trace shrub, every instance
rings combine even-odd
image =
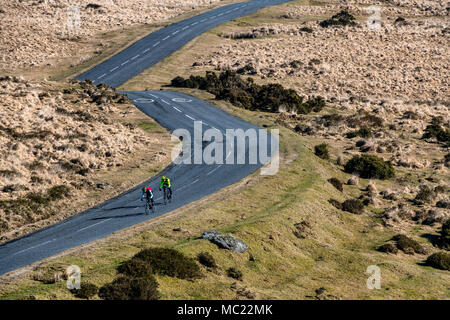
[[[227,276],[237,280],[242,280],[243,276],[243,273],[239,270],[233,267],[231,267],[227,269]]]
[[[363,127],[358,130],[349,132],[346,135],[346,137],[350,139],[358,136],[363,138],[367,138],[372,136],[372,132],[370,128],[366,127]]]
[[[400,234],[399,234],[391,238],[396,242],[397,248],[405,252],[405,253],[412,254],[416,253],[421,254],[425,254],[426,252],[424,248],[416,241],[404,235]]]
[[[139,278],[152,277],[153,275],[153,271],[150,265],[147,263],[141,260],[136,258],[137,259],[131,259],[124,262],[116,269],[120,273],[130,277]]]
[[[427,126],[424,133],[422,137],[424,139],[431,138],[435,138],[439,142],[444,142],[449,143],[450,141],[450,130],[446,128],[443,128],[439,123],[435,123]]]
[[[197,257],[198,261],[203,265],[206,267],[211,268],[216,268],[217,266],[214,258],[210,253],[206,252],[202,252],[197,255]]]
[[[422,185],[414,200],[416,201],[414,202],[430,202],[436,197],[436,193],[428,186],[426,185]]]
[[[91,283],[81,283],[80,289],[74,289],[70,291],[78,298],[83,299],[89,299],[91,298],[98,293],[98,287],[95,285]]]
[[[356,214],[362,214],[364,210],[364,206],[362,202],[360,200],[354,199],[347,199],[349,200],[345,200],[342,204],[342,210]]]
[[[441,248],[448,250],[450,250],[450,219],[448,219],[443,223],[440,236],[438,240],[438,243]]]
[[[322,159],[328,160],[329,158],[328,144],[324,143],[323,144],[317,145],[314,147],[314,151],[315,155]]]
[[[51,188],[47,191],[47,197],[49,201],[53,201],[61,199],[68,196],[70,194],[70,190],[67,186],[63,185],[58,185],[60,186],[55,186]]]
[[[450,254],[443,252],[439,252],[431,255],[427,258],[426,263],[428,265],[434,268],[440,269],[443,270],[450,270]]]
[[[338,13],[334,15],[329,19],[320,22],[319,25],[322,27],[326,28],[330,26],[348,26],[346,25],[352,26],[356,25],[355,21],[355,17],[350,14],[347,10],[343,10]]]
[[[334,199],[329,199],[328,202],[338,209],[341,210],[342,210],[342,205],[338,200]]]
[[[356,155],[351,158],[345,165],[344,170],[348,173],[357,173],[363,178],[371,179],[375,178],[382,179],[382,180],[391,178],[395,175],[394,168],[390,162],[386,162],[382,159],[376,156],[370,155],[364,155],[360,156]]]
[[[154,277],[138,278],[134,278],[122,276],[113,281],[113,282],[104,286],[100,288],[99,293],[99,297],[106,300],[156,300],[159,298],[159,294],[157,290],[158,284]]]
[[[343,192],[343,185],[341,181],[336,178],[333,177],[333,178],[328,179],[328,182],[333,185],[336,189],[342,192]]]
[[[181,253],[173,249],[167,248],[149,248],[141,251],[133,257],[136,259],[140,259],[151,266],[154,272],[163,275],[175,277],[182,279],[188,279],[199,278],[201,274],[199,266],[196,264],[194,259],[187,257]]]
[[[251,78],[244,80],[235,71],[227,70],[222,72],[218,75],[213,72],[207,72],[205,77],[191,75],[187,80],[178,76],[171,80],[171,85],[175,87],[197,88],[208,92],[215,95],[215,98],[228,101],[236,106],[251,110],[258,110],[266,112],[278,112],[282,105],[287,111],[302,114],[306,114],[313,111],[318,112],[325,106],[325,100],[321,97],[315,97],[304,103],[302,97],[298,95],[296,91],[291,89],[286,89],[282,85],[273,83],[264,85],[255,84]],[[249,68],[243,69],[238,72],[248,72]]]
[[[398,248],[394,245],[390,243],[385,243],[387,244],[384,244],[379,247],[378,246],[378,251],[386,253],[390,253],[395,254],[398,252]]]

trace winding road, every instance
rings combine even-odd
[[[64,221],[0,246],[0,274],[4,274],[67,250],[107,236],[117,231],[167,213],[206,196],[239,181],[258,169],[267,162],[261,159],[255,164],[249,164],[248,157],[249,147],[247,143],[245,149],[247,156],[246,164],[237,164],[238,153],[235,146],[230,153],[223,145],[223,163],[208,164],[203,161],[199,164],[172,163],[163,172],[141,185],[115,198]],[[113,87],[117,87],[168,56],[202,33],[224,22],[250,14],[264,7],[289,2],[285,0],[254,0],[252,1],[227,5],[171,25],[152,33],[106,61],[77,77],[78,80],[90,79],[96,84],[105,83]],[[184,129],[194,137],[194,124],[201,120],[201,132],[210,129],[219,130],[224,136],[227,129],[259,129],[258,127],[235,117],[199,99],[181,93],[169,91],[138,91],[136,92],[125,92],[137,107],[164,127],[173,132],[178,129]],[[146,215],[140,198],[142,185],[150,185],[154,190],[158,190],[160,178],[162,174],[169,176],[173,185],[174,197],[167,205],[162,204],[161,193],[155,191],[156,209],[154,214]],[[271,152],[270,141],[267,141],[269,156]],[[262,144],[258,141],[258,152]],[[208,145],[203,143],[203,149]]]

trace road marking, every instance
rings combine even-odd
[[[163,99],[161,99],[162,102],[168,105],[170,105],[170,103],[169,103]]]
[[[153,94],[148,94],[151,96],[155,98],[159,98],[157,96]]]
[[[144,50],[143,53],[145,53],[151,50],[149,49],[151,48],[148,48]]]
[[[112,219],[113,218],[109,218],[109,219],[104,220],[94,224],[78,230],[78,232],[80,232],[93,227],[100,224],[108,221]]]
[[[170,38],[170,36],[168,36],[164,38],[163,41],[164,41]]]
[[[227,155],[225,160],[227,160],[230,155],[231,155],[231,150]]]
[[[114,68],[109,71],[112,72],[118,69],[119,67],[118,66]]]
[[[106,73],[102,75],[97,78],[98,79],[100,79],[104,77],[105,75],[106,77]]]
[[[197,22],[195,22],[190,25],[193,26],[199,23]]]
[[[212,19],[216,18],[216,16],[212,16],[212,17],[209,18]]]
[[[42,246],[51,242],[55,241],[57,239],[52,239],[54,240],[50,240],[35,246],[31,247],[28,248],[20,251],[16,253],[13,254],[16,255],[29,250]]]
[[[172,107],[179,112],[183,112],[181,110],[174,106]]]
[[[207,176],[211,174],[221,167],[223,165],[219,165],[219,166],[207,173]]]
[[[204,19],[199,22],[204,22],[208,20],[206,19]]]
[[[174,32],[173,31],[172,35],[175,35],[181,31],[179,30],[178,30]]]
[[[130,61],[128,60],[126,61],[121,64],[122,66],[128,63]]]
[[[189,26],[185,26],[185,27],[181,29],[184,30],[185,30],[189,28]]]
[[[133,60],[139,57],[140,55],[139,54],[135,56],[130,59]]]
[[[223,13],[221,13],[216,16],[221,16],[225,14]]]
[[[185,115],[185,116],[195,121],[195,118],[192,117],[186,114]]]

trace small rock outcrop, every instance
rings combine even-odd
[[[248,249],[248,245],[241,240],[236,238],[230,234],[222,234],[216,231],[212,230],[212,231],[203,232],[202,237],[203,239],[207,239],[221,248],[231,250],[235,252],[242,253]]]

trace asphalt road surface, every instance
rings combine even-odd
[[[132,190],[69,219],[0,246],[0,274],[4,274],[77,246],[105,237],[117,231],[167,213],[215,192],[240,180],[260,168],[268,161],[259,157],[257,163],[250,161],[249,150],[255,141],[247,139],[245,164],[238,164],[238,156],[242,154],[242,150],[237,151],[238,143],[232,148],[225,147],[232,141],[225,138],[222,151],[222,162],[212,164],[205,159],[192,163],[173,163],[160,174]],[[265,6],[283,3],[288,1],[253,0],[255,1],[231,4],[174,24],[150,34],[110,59],[78,77],[79,80],[90,79],[96,84],[103,83],[116,87],[165,58],[188,42],[202,33],[224,22],[250,14]],[[260,129],[254,125],[232,116],[221,110],[203,101],[181,93],[169,91],[144,91],[140,92],[125,92],[134,102],[136,106],[174,134],[183,128],[194,140],[195,122],[203,134],[207,129],[225,135],[226,130],[244,129]],[[144,203],[140,201],[142,185],[151,186],[155,191],[155,212],[149,215],[145,214]],[[158,190],[161,174],[170,177],[174,194],[171,203],[163,204],[162,195]],[[195,154],[202,154],[209,145],[208,142],[201,142],[200,152],[194,153],[194,145],[190,145],[184,137],[183,142],[192,153],[190,158],[193,162]],[[256,141],[258,155],[262,145],[267,145],[268,155],[271,155],[270,140],[266,144]],[[186,157],[188,152],[181,155]]]

